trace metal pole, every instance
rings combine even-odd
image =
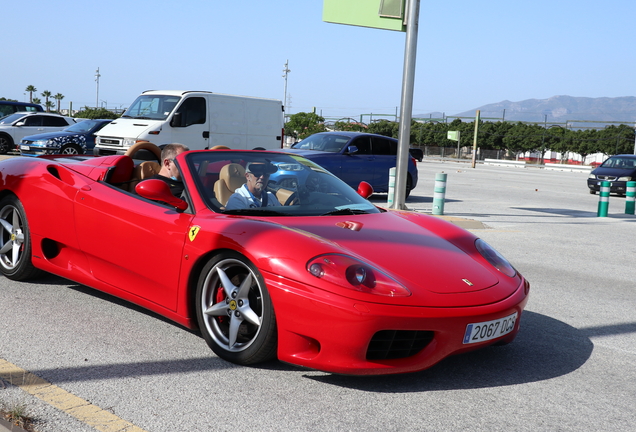
[[[284,74],[283,76],[285,80],[284,85],[284,94],[283,107],[285,108],[287,105],[287,85],[288,73],[292,71],[288,68],[288,60],[287,60],[284,66],[285,67],[283,70]],[[285,115],[284,117],[284,122],[285,120]]]
[[[98,109],[99,107],[99,79],[101,75],[100,76],[99,70],[99,66],[96,71],[95,79],[96,83],[96,101],[95,108]]]
[[[480,110],[477,110],[476,113],[473,144],[473,150],[471,168],[475,168],[476,164],[477,146],[478,129],[480,118]]]
[[[399,140],[397,155],[397,169],[395,199],[392,208],[397,209],[406,209],[405,203],[408,167],[409,160],[410,130],[412,114],[413,96],[417,43],[419,8],[420,0],[407,0],[407,19],[403,82],[401,100]]]

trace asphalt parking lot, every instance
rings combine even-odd
[[[3,379],[0,383],[0,403],[6,405],[25,404],[41,432],[128,431],[224,431],[247,430],[324,431],[628,431],[636,425],[636,302],[633,240],[636,233],[636,216],[624,214],[625,198],[611,197],[608,217],[597,218],[598,195],[589,195],[586,184],[587,173],[479,165],[474,170],[466,163],[427,161],[418,164],[420,181],[406,205],[414,211],[431,212],[435,173],[448,173],[444,217],[465,226],[500,251],[531,283],[531,297],[521,320],[521,332],[514,343],[446,359],[429,370],[404,376],[350,377],[300,369],[276,361],[254,367],[240,367],[217,359],[198,335],[132,305],[51,275],[35,283],[17,283],[0,277],[0,374],[10,368],[35,387],[47,388],[38,395],[56,395],[46,402]],[[97,412],[81,421],[68,412]],[[56,400],[68,409],[55,408],[50,400]],[[371,198],[381,204],[385,196]]]

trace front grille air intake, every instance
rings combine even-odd
[[[409,357],[416,354],[426,347],[433,339],[434,332],[430,331],[398,330],[384,330],[376,333],[371,340],[366,355],[367,360],[384,360],[404,358]]]

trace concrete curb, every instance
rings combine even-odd
[[[0,432],[25,432],[27,431],[22,428],[14,425],[6,420],[0,419]]]

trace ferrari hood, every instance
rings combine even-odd
[[[286,227],[312,233],[339,248],[334,253],[351,254],[386,272],[403,284],[417,297],[438,298],[434,305],[439,306],[444,304],[440,297],[449,298],[458,295],[468,295],[472,300],[466,304],[475,304],[475,294],[482,293],[499,284],[501,277],[510,278],[499,274],[497,270],[480,257],[476,250],[469,254],[451,242],[421,225],[391,212],[379,214],[339,217],[325,216],[311,219],[310,224],[297,218],[298,224],[290,224],[286,221]],[[505,293],[499,292],[493,296],[489,295],[485,303],[496,301],[510,294],[507,288]],[[426,301],[426,305],[433,305]]]

